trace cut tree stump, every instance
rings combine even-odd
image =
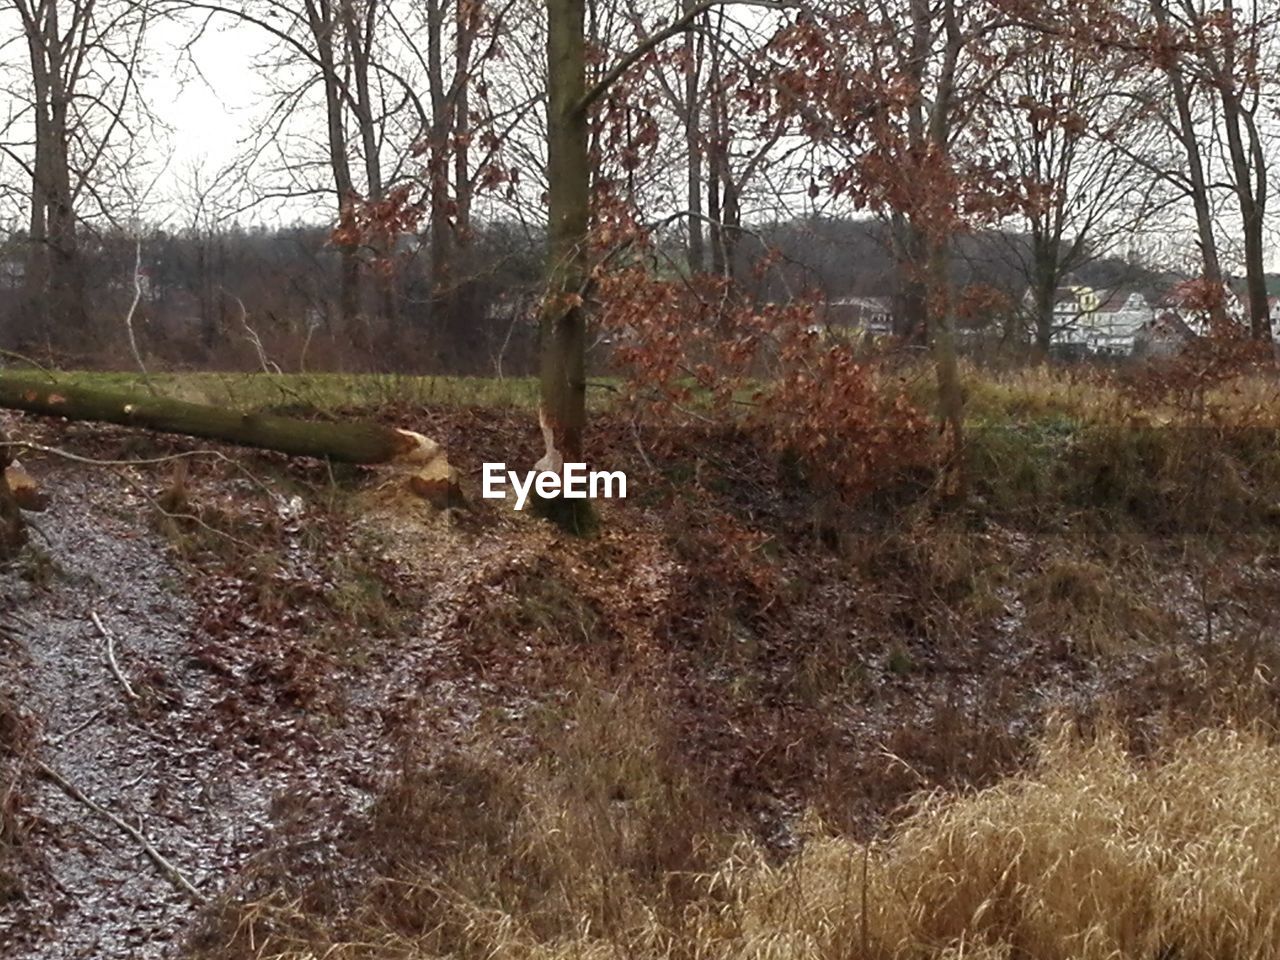
[[[14,558],[25,542],[25,532],[18,503],[7,482],[7,477],[12,460],[11,449],[5,445],[8,438],[0,431],[0,561]]]
[[[19,462],[14,459],[3,471],[3,482],[19,507],[30,512],[41,512],[48,508],[48,498],[37,483]]]
[[[438,494],[440,477],[447,478],[451,496],[458,495],[455,479],[441,445],[416,432],[369,422],[320,422],[194,403],[162,397],[52,382],[24,373],[0,372],[0,407],[79,421],[110,423],[152,431],[183,435],[284,453],[357,464],[398,466],[410,474],[411,489],[417,476],[433,494]]]

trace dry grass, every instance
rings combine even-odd
[[[1112,655],[1168,638],[1178,630],[1175,618],[1150,603],[1131,584],[1148,587],[1152,572],[1135,565],[1103,565],[1092,560],[1068,556],[1055,556],[1022,586],[1021,597],[1026,610],[1026,626],[1034,635],[1064,638],[1078,651],[1087,655]]]
[[[303,891],[285,892],[252,904],[229,908],[202,937],[207,957],[489,957],[503,943],[515,954],[542,944],[603,938],[619,948],[656,935],[669,940],[696,893],[694,878],[705,875],[728,850],[728,837],[715,844],[713,804],[684,768],[670,733],[652,720],[662,712],[652,694],[642,691],[609,691],[584,686],[562,701],[537,707],[528,719],[529,742],[518,746],[481,733],[467,750],[411,758],[380,797],[365,828],[351,838],[343,859],[373,868],[377,875],[354,888],[333,876]]]
[[[891,835],[868,846],[809,825],[802,851],[781,863],[753,843],[713,839],[705,798],[682,776],[664,739],[652,731],[653,702],[645,697],[584,692],[562,713],[539,718],[536,759],[502,765],[491,752],[408,772],[383,798],[372,817],[382,876],[363,885],[354,911],[305,909],[305,899],[251,907],[233,944],[204,955],[222,957],[539,960],[698,958],[708,960],[922,960],[1029,957],[1038,960],[1261,960],[1275,956],[1280,930],[1280,748],[1257,735],[1231,730],[1202,731],[1150,759],[1139,759],[1111,732],[1085,739],[1062,724],[1045,742],[1034,769],[974,795],[927,795]]]
[[[708,883],[722,900],[699,925],[700,955],[729,958],[859,958],[1028,957],[1045,960],[1270,958],[1280,943],[1280,876],[1272,867],[1280,853],[1280,749],[1245,733],[1205,732],[1176,746],[1161,762],[1144,764],[1133,759],[1114,736],[1084,746],[1064,733],[1048,744],[1037,771],[965,799],[934,798],[923,805],[887,842],[866,849],[838,838],[813,839],[798,859],[773,868],[749,850]]]
[[[1188,625],[1198,610],[1170,606],[1153,578],[1173,565],[1100,545],[1099,529],[1123,544],[1136,526],[1158,537],[1185,531],[1257,535],[1259,555],[1274,551],[1274,491],[1280,488],[1280,449],[1264,408],[1275,386],[1258,378],[1211,393],[1212,416],[1190,425],[1184,408],[1133,405],[1122,389],[1034,370],[971,383],[971,450],[980,509],[943,521],[919,510],[846,546],[883,609],[889,685],[907,685],[914,663],[951,639],[968,643],[1015,597],[1025,606],[1028,642],[1056,634],[1072,647],[1068,667],[1092,682],[1096,664],[1124,660],[1123,695],[1134,713],[1118,711],[1135,747],[1116,734],[1053,733],[1032,767],[983,791],[929,794],[875,843],[808,824],[803,848],[788,859],[740,837],[724,798],[710,795],[670,723],[672,693],[644,688],[648,676],[557,696],[551,670],[527,691],[544,702],[459,748],[415,751],[382,791],[365,825],[346,838],[324,876],[265,876],[251,903],[230,904],[199,957],[361,960],[624,960],[1214,960],[1280,957],[1280,766],[1273,643],[1235,638],[1231,604],[1216,599],[1218,626]],[[597,663],[609,643],[607,611],[541,566],[463,627],[476,649],[501,651],[513,638],[538,641],[576,663]],[[1066,545],[1033,554],[1031,579],[1016,584],[1006,539],[985,533],[990,517],[1018,519],[1025,515],[1052,528]],[[989,700],[956,709],[926,733],[940,753],[979,754],[997,739],[982,727]],[[808,688],[834,691],[867,650],[841,642],[815,643]],[[830,790],[853,809],[877,786],[846,777]],[[728,684],[751,688],[746,656],[726,669]],[[720,573],[689,548],[690,580]],[[1202,730],[1224,716],[1237,724]]]
[[[1133,388],[1139,377],[1151,375],[1151,371],[1141,367],[1125,368],[1111,375],[1085,367],[1039,365],[1000,372],[981,371],[970,368],[965,371],[969,417],[977,421],[994,422],[1067,418],[1082,423],[1114,425],[1138,422],[1155,426],[1185,426],[1195,423],[1213,423],[1280,428],[1280,379],[1264,371],[1251,370],[1210,385],[1192,401],[1175,390],[1155,397]]]
[[[887,536],[861,537],[855,557],[868,581],[875,584],[880,601],[889,609],[894,628],[905,635],[936,639],[952,636],[990,617],[1003,608],[997,594],[1006,573],[1005,562],[996,546],[979,531],[968,527],[963,521],[932,518],[891,531]]]

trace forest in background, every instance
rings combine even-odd
[[[59,367],[124,370],[134,366],[126,320],[132,316],[137,342],[151,364],[174,369],[261,371],[265,360],[286,372],[322,371],[478,375],[529,375],[536,372],[537,316],[546,238],[512,223],[478,228],[457,282],[466,313],[452,326],[433,314],[428,256],[416,234],[404,234],[395,261],[396,321],[380,320],[370,301],[354,320],[344,323],[336,308],[340,261],[327,227],[166,232],[152,229],[139,238],[115,231],[87,239],[82,254],[90,304],[81,326],[41,324],[24,282],[24,237],[16,234],[0,246],[0,347]],[[885,229],[877,223],[815,219],[757,226],[739,247],[740,292],[759,303],[781,302],[798,295],[822,303],[848,296],[894,300],[897,274]],[[997,334],[981,359],[1024,357],[1029,343],[1019,259],[1029,250],[1030,238],[991,233],[961,240],[953,269],[959,286],[981,284],[1003,294],[998,306],[966,321],[966,328]],[[1071,280],[1089,287],[1136,289],[1154,301],[1185,276],[1110,256],[1084,263]]]

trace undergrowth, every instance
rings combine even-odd
[[[230,905],[204,933],[199,957],[479,958],[883,958],[1034,957],[1046,960],[1269,957],[1277,941],[1280,889],[1272,866],[1280,850],[1280,748],[1256,731],[1217,728],[1171,742],[1145,759],[1134,755],[1115,726],[1105,723],[1087,734],[1061,723],[1044,738],[1032,769],[975,794],[923,794],[896,828],[867,843],[830,831],[811,818],[803,822],[799,851],[789,858],[720,828],[712,801],[682,766],[651,693],[593,688],[534,718],[532,747],[515,758],[485,740],[430,764],[405,763],[346,850],[374,873],[341,891],[308,889]]]

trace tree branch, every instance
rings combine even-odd
[[[601,76],[574,107],[574,112],[585,112],[637,62],[667,40],[687,30],[698,17],[714,8],[735,5],[741,5],[772,9],[791,9],[800,6],[795,0],[704,0],[692,7],[666,27],[644,40]]]

